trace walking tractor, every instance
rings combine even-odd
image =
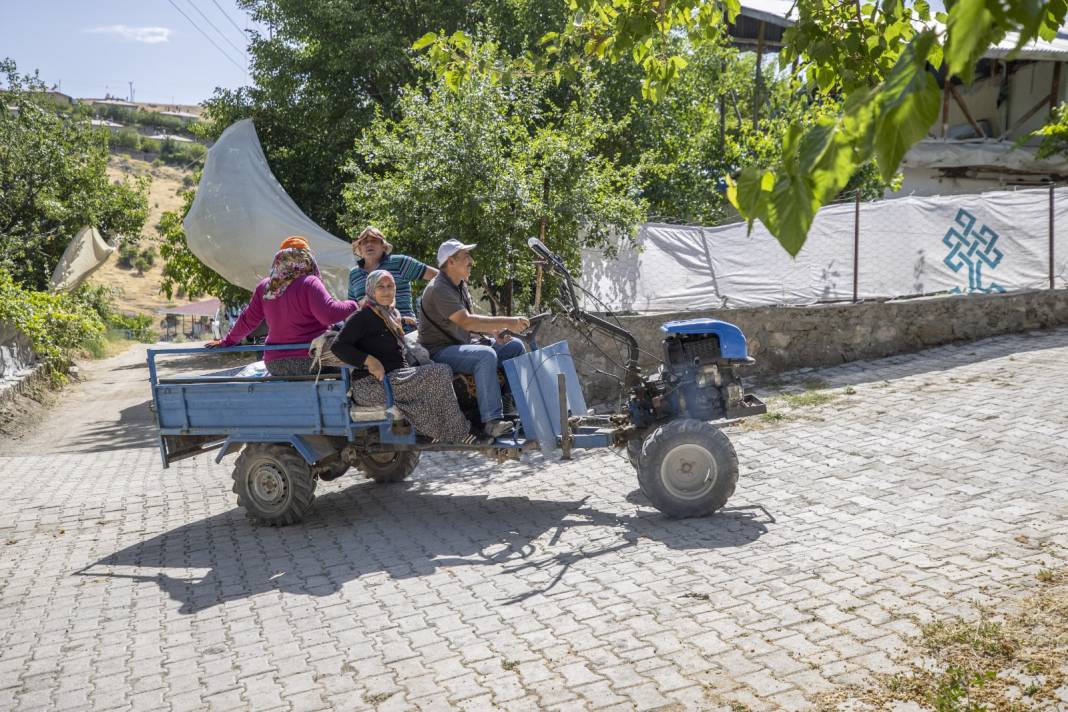
[[[562,261],[535,238],[528,241],[531,248],[561,279],[563,296],[557,303],[562,313],[532,316],[528,330],[519,336],[529,345],[529,352],[502,363],[519,422],[514,432],[486,444],[433,443],[416,433],[393,403],[392,390],[385,381],[386,402],[380,407],[355,407],[349,399],[350,369],[344,367],[339,375],[288,377],[230,374],[162,378],[157,373],[157,359],[177,355],[291,349],[294,345],[148,350],[148,365],[163,465],[219,448],[217,460],[239,451],[232,474],[237,501],[254,522],[276,526],[301,522],[312,506],[317,480],[333,480],[354,467],[379,484],[402,481],[417,468],[422,450],[471,450],[499,458],[518,457],[522,451],[560,449],[566,459],[574,449],[623,448],[636,471],[639,488],[656,508],[670,517],[705,516],[724,506],[736,487],[738,472],[736,452],[719,424],[766,412],[763,402],[744,391],[737,371],[749,363],[744,336],[735,325],[708,318],[663,323],[662,361],[653,373],[643,374],[638,365],[640,349],[633,333],[581,308],[571,275]],[[590,415],[566,340],[539,348],[536,335],[548,318],[563,316],[587,330],[598,331],[627,345],[623,384],[628,398],[625,410],[605,415]]]

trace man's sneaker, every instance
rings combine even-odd
[[[470,434],[463,439],[462,444],[471,445],[487,446],[492,444],[494,439],[492,436],[485,434]]]
[[[512,431],[514,426],[511,421],[500,419],[496,419],[488,422],[484,424],[483,431],[486,435],[496,438],[506,434]]]

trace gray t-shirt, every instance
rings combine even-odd
[[[461,282],[458,288],[444,273],[440,272],[423,290],[418,314],[418,339],[432,355],[447,346],[472,343],[471,333],[449,320],[449,316],[462,309],[471,310],[471,301],[466,282]]]

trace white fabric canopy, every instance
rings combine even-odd
[[[647,223],[639,232],[637,249],[622,249],[617,260],[607,260],[597,251],[584,252],[581,283],[611,309],[649,312],[846,300],[853,297],[854,204],[841,204],[820,209],[802,251],[793,259],[758,222],[749,237],[744,222],[712,228]],[[858,296],[863,299],[951,292],[1011,291],[1049,286],[1049,190],[1035,189],[966,195],[902,198],[862,204],[860,214]],[[1068,283],[1068,188],[1055,190],[1055,283],[1063,289]],[[603,308],[591,299],[590,308]]]
[[[95,228],[87,226],[81,229],[69,243],[51,277],[49,286],[51,291],[65,291],[73,289],[83,282],[91,273],[101,266],[115,249],[107,244]]]
[[[306,216],[288,195],[270,171],[251,120],[246,119],[230,125],[209,152],[194,202],[184,221],[186,239],[190,249],[201,261],[232,283],[251,290],[265,277],[281,242],[290,235],[299,235],[306,238],[316,258],[326,286],[335,297],[342,298],[347,294],[348,274],[353,262],[350,243],[328,233]]]

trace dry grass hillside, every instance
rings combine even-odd
[[[163,212],[180,209],[182,201],[177,192],[184,189],[183,179],[193,173],[167,166],[154,167],[149,163],[122,155],[113,155],[110,160],[108,172],[112,180],[121,180],[125,177],[146,175],[152,178],[149,195],[150,214],[142,233],[142,246],[156,245],[158,238],[156,227]],[[162,262],[158,256],[153,266],[141,276],[136,269],[125,269],[118,266],[118,255],[116,251],[89,279],[89,283],[106,285],[120,290],[115,300],[118,307],[121,311],[153,314],[161,307],[176,304],[176,300],[168,300],[159,290]]]

